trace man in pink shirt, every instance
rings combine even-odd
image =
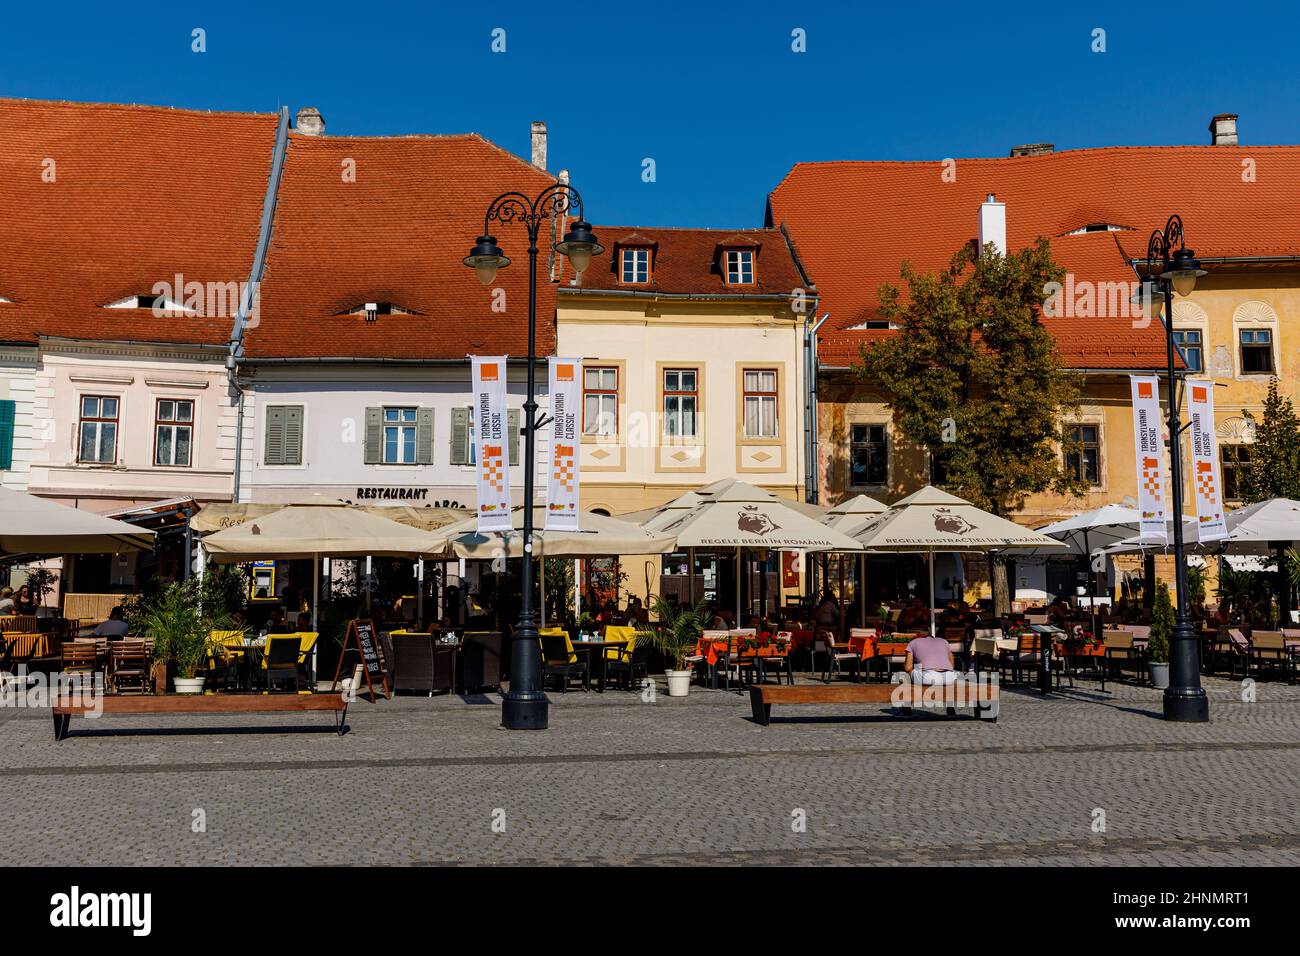
[[[952,684],[960,677],[956,670],[949,642],[945,639],[931,636],[914,638],[907,646],[904,668],[914,683],[933,685],[942,684]]]

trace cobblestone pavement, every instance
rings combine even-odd
[[[999,722],[859,719],[860,708],[779,706],[766,729],[750,721],[747,696],[693,688],[685,701],[623,692],[554,694],[548,732],[514,733],[499,729],[499,697],[409,697],[351,706],[344,738],[331,733],[330,714],[74,718],[71,738],[55,744],[48,711],[0,710],[0,797],[9,838],[0,843],[0,864],[687,864],[1300,865],[1300,687],[1260,683],[1256,702],[1245,703],[1237,683],[1210,680],[1211,724],[1167,724],[1160,719],[1159,692],[1139,687],[1082,685],[1045,700],[1031,691],[1004,691]]]

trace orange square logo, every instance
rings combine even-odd
[[[571,364],[560,364],[556,366],[556,373],[557,381],[572,382],[574,379],[574,366]]]
[[[480,374],[483,381],[498,381],[498,363],[485,363],[480,366]]]
[[[1141,398],[1149,398],[1153,397],[1152,383],[1148,382],[1138,382],[1138,396]]]
[[[1200,403],[1204,403],[1208,400],[1207,390],[1204,386],[1193,386],[1193,401]]]

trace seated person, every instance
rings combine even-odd
[[[925,605],[921,598],[917,597],[911,600],[900,616],[897,625],[898,629],[905,632],[916,630],[928,630],[930,618],[930,610]]]
[[[119,639],[129,634],[129,626],[124,620],[124,608],[119,604],[110,611],[109,619],[99,624],[93,631],[93,637],[105,637],[110,640]]]
[[[288,626],[285,620],[284,612],[279,606],[271,610],[266,626],[268,633],[279,634],[288,633]]]
[[[14,593],[11,587],[6,586],[0,589],[0,615],[12,615],[16,613],[15,610],[16,602],[14,598]]]
[[[1232,621],[1232,616],[1230,606],[1228,600],[1220,601],[1211,619],[1211,623],[1217,626],[1224,626],[1229,625]]]
[[[1068,629],[1069,607],[1063,597],[1057,597],[1049,607],[1047,612],[1048,624],[1064,630]]]
[[[296,628],[298,632],[313,632],[312,621],[312,615],[305,611],[298,614],[296,620]]]
[[[915,638],[907,645],[904,669],[914,683],[933,685],[955,683],[959,676],[955,668],[952,652],[948,642],[942,638],[926,636]]]

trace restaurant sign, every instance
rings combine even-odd
[[[1135,443],[1140,538],[1167,542],[1165,495],[1164,446],[1161,436],[1159,390],[1156,376],[1131,376],[1131,386]]]
[[[357,487],[355,497],[359,500],[383,500],[418,501],[423,502],[428,500],[430,492],[429,487],[372,486],[368,487]]]

